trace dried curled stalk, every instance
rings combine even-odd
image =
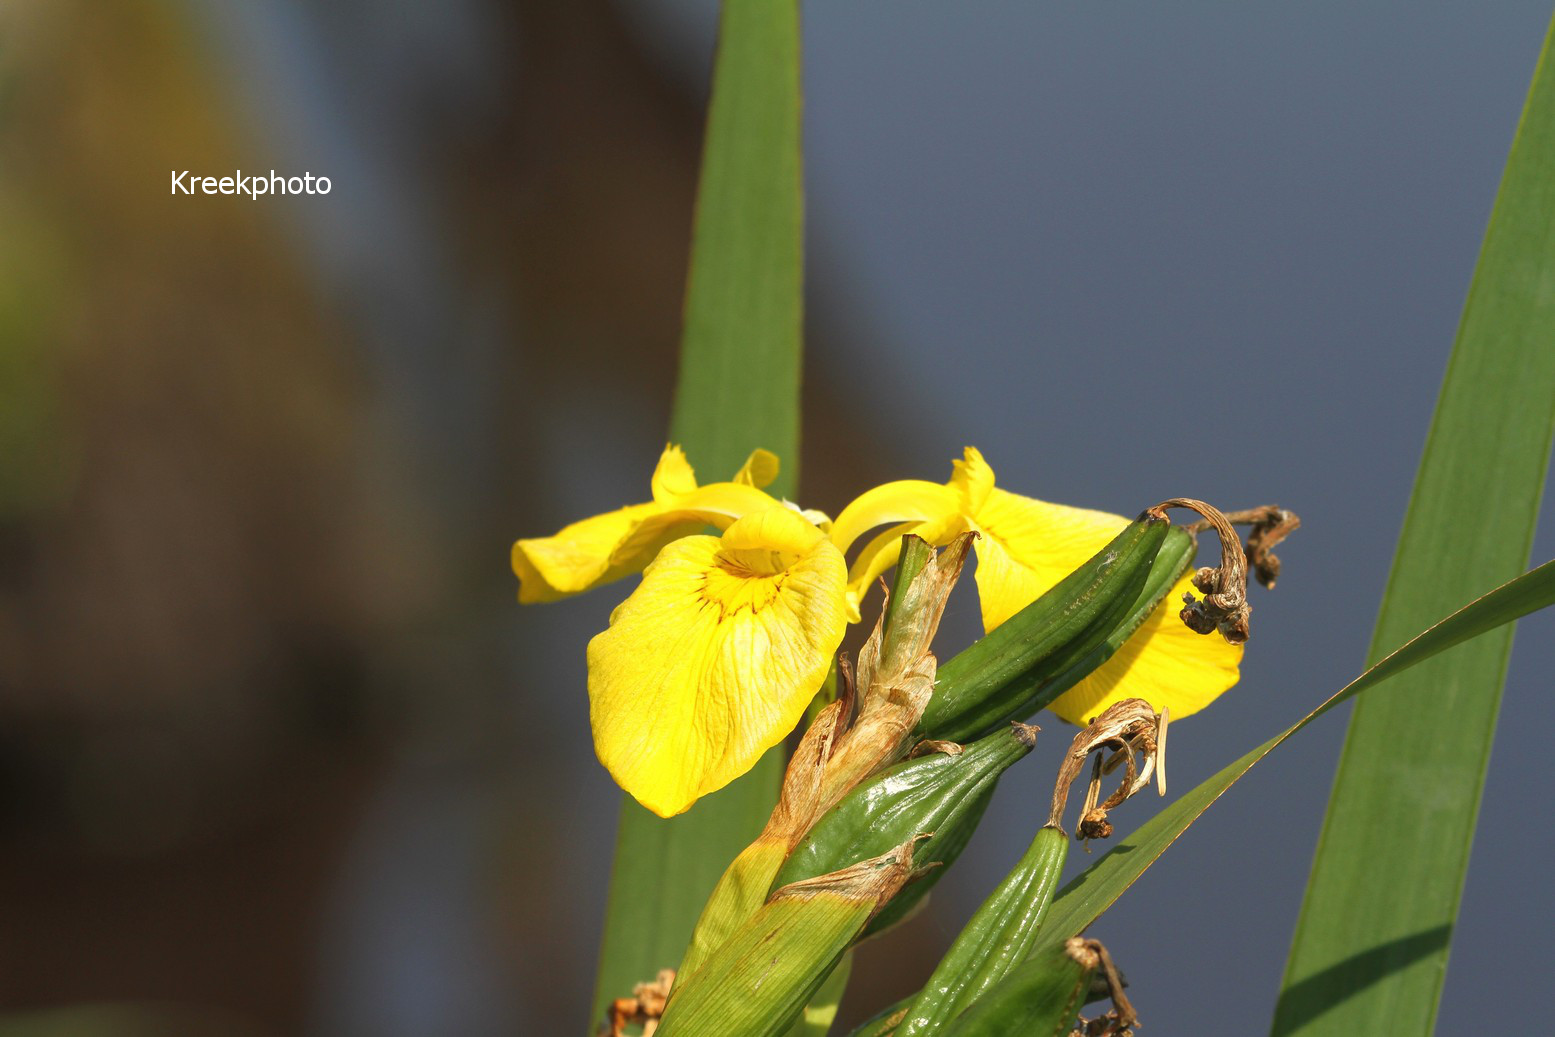
[[[1273,553],[1273,548],[1301,527],[1301,520],[1295,513],[1274,504],[1261,507],[1225,513],[1224,517],[1230,524],[1250,526],[1245,551],[1258,582],[1267,589],[1274,589],[1281,569],[1280,559]],[[1209,521],[1199,521],[1184,527],[1192,534],[1210,528]]]
[[[1240,645],[1249,639],[1251,607],[1247,600],[1247,574],[1250,557],[1261,584],[1273,588],[1281,565],[1272,548],[1300,526],[1300,517],[1282,508],[1271,506],[1226,514],[1203,501],[1187,498],[1173,498],[1149,508],[1145,514],[1164,519],[1166,509],[1183,508],[1195,511],[1204,518],[1185,527],[1192,534],[1211,528],[1220,540],[1222,555],[1220,567],[1201,567],[1194,575],[1192,583],[1205,596],[1201,601],[1186,593],[1180,617],[1189,628],[1202,635],[1217,631],[1230,643]],[[1245,552],[1233,524],[1251,524],[1248,547]]]
[[[1061,829],[1070,786],[1084,768],[1087,757],[1093,752],[1097,754],[1076,834],[1080,839],[1107,838],[1113,831],[1106,814],[1146,787],[1154,774],[1161,795],[1165,794],[1164,748],[1168,717],[1165,711],[1158,715],[1146,700],[1133,698],[1115,703],[1077,734],[1065,756],[1054,789],[1048,824]],[[1101,778],[1121,765],[1126,769],[1118,789],[1100,803]],[[1136,758],[1136,753],[1144,758],[1141,764]],[[1110,751],[1112,755],[1104,760],[1103,755]]]
[[[1099,941],[1073,937],[1066,947],[1075,959],[1083,962],[1100,974],[1113,1005],[1112,1009],[1096,1019],[1087,1020],[1082,1016],[1069,1037],[1131,1037],[1134,1027],[1139,1024],[1137,1014],[1124,993],[1125,984],[1110,955]]]

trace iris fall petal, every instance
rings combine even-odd
[[[720,536],[688,536],[668,544],[646,570],[641,586],[612,613],[610,627],[591,641],[588,652],[590,714],[597,754],[619,784],[653,812],[671,817],[745,772],[793,728],[825,678],[844,631],[846,570],[842,556],[819,529],[789,508],[778,506],[738,519]]]

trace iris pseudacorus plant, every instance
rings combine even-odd
[[[764,492],[778,474],[778,459],[768,451],[756,450],[730,481],[700,485],[682,450],[666,447],[650,480],[651,500],[572,523],[551,537],[518,540],[511,555],[523,603],[557,600],[642,571],[641,584],[613,611],[608,629],[591,639],[587,652],[591,727],[598,757],[621,787],[659,816],[675,816],[742,774],[794,728],[827,676],[848,624],[859,621],[862,594],[897,560],[902,535],[912,533],[939,547],[968,531],[975,533],[976,579],[984,628],[991,631],[1075,570],[1129,523],[1123,516],[1038,501],[1003,490],[978,449],[968,447],[945,484],[905,479],[869,489],[832,520]],[[1237,682],[1242,648],[1219,637],[1201,637],[1178,619],[1177,601],[1194,585],[1186,574],[1111,658],[1049,705],[1066,721],[1082,724],[1119,700],[1139,698],[1179,719],[1201,709]],[[856,542],[880,530],[847,562]]]

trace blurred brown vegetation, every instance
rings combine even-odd
[[[162,3],[55,3],[14,12],[8,28],[3,250],[6,449],[0,488],[0,866],[7,924],[0,928],[0,996],[9,1007],[137,998],[219,1005],[287,1026],[299,1019],[310,965],[308,945],[323,886],[373,769],[368,676],[373,641],[410,616],[429,585],[376,559],[405,556],[383,515],[396,490],[363,477],[363,395],[343,324],[318,298],[284,231],[258,207],[177,205],[159,190],[170,154],[200,169],[227,165],[241,127],[184,17]]]
[[[429,477],[417,430],[389,423],[359,315],[322,287],[306,242],[269,201],[169,197],[162,188],[169,168],[226,171],[264,152],[263,135],[203,9],[144,0],[50,0],[7,12],[0,78],[0,589],[0,1008],[13,1011],[107,1002],[177,1006],[146,1014],[34,1017],[28,1032],[300,1033],[317,998],[320,920],[346,845],[416,718],[446,713],[478,742],[494,701],[517,693],[488,641],[460,638],[460,621],[509,579],[490,544],[576,518],[532,488],[557,474],[535,447],[569,401],[631,401],[662,429],[667,417],[700,132],[699,100],[669,81],[606,2],[491,4],[503,69],[472,120],[440,109],[467,100],[430,91],[427,108],[396,114],[428,155],[426,208],[449,247],[449,282],[474,297],[495,291],[519,317],[502,333],[494,439],[474,500],[449,500]],[[819,300],[808,368],[806,500],[833,502],[883,461],[851,421],[826,353],[825,299]],[[535,873],[500,875],[513,942],[548,941],[569,928],[568,907],[546,896],[545,877],[568,865],[564,846],[526,858]],[[563,1026],[576,1026],[585,977],[513,986]],[[449,666],[474,682],[438,680]]]

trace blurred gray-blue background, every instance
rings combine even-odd
[[[583,1033],[619,798],[588,743],[582,648],[626,587],[521,611],[506,560],[511,541],[642,497],[664,436],[716,4],[681,0],[188,0],[47,0],[0,9],[0,918],[0,1032],[485,1035]],[[1257,594],[1255,635],[1237,689],[1172,732],[1171,781],[1182,791],[1301,715],[1359,672],[1438,385],[1550,7],[1547,0],[1491,3],[809,3],[804,10],[809,313],[802,503],[835,513],[856,491],[889,478],[943,479],[965,443],[982,448],[1008,490],[1127,514],[1163,497],[1190,494],[1233,508],[1279,502],[1303,516],[1277,592]],[[1127,971],[1147,1033],[1247,1034],[1266,1029],[1343,730],[1337,714],[1281,749],[1215,805],[1095,929]],[[1555,851],[1541,782],[1555,645],[1549,616],[1520,629],[1438,1030],[1474,1032],[1521,976],[1555,968],[1545,862]],[[923,917],[863,951],[845,1011],[853,1019],[911,989],[1040,823],[1064,728],[1052,718],[1035,754],[1007,777],[984,828]],[[223,175],[235,168],[329,175],[329,196],[249,199],[164,194],[169,169]],[[953,603],[942,655],[974,636],[971,594]],[[1555,556],[1555,522],[1545,513],[1534,561]]]

